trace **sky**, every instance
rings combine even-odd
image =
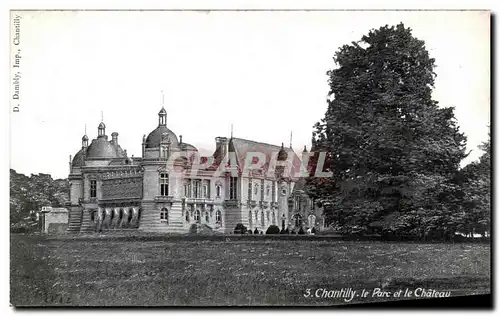
[[[371,29],[402,22],[413,29],[413,35],[424,41],[431,56],[436,59],[436,79],[433,97],[441,106],[454,107],[460,130],[468,136],[468,149],[473,151],[465,163],[476,159],[482,154],[477,146],[488,138],[490,119],[490,12],[461,11],[205,11],[31,11],[12,13],[11,23],[16,14],[20,16],[20,43],[16,46],[11,44],[11,56],[20,49],[20,69],[11,68],[11,78],[17,70],[21,72],[19,111],[10,116],[10,167],[23,174],[48,173],[57,178],[67,178],[69,157],[78,151],[86,128],[90,139],[96,138],[102,112],[107,135],[118,131],[120,145],[132,156],[140,156],[142,137],[156,128],[164,90],[164,106],[168,113],[167,126],[185,141],[194,145],[203,153],[212,153],[215,148],[215,137],[230,135],[232,124],[235,137],[279,145],[283,142],[289,146],[291,131],[293,148],[300,153],[305,144],[309,150],[313,124],[322,118],[327,108],[328,80],[326,72],[335,67],[332,57],[339,47],[358,40]]]

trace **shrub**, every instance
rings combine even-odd
[[[305,233],[303,229],[303,227],[300,227],[299,231],[298,232],[299,236],[300,235],[306,234]]]
[[[251,229],[246,232],[248,234],[252,234],[252,230]]]
[[[316,230],[314,226],[311,230],[311,233],[314,234],[316,233]]]
[[[280,232],[280,231],[279,227],[275,225],[271,225],[271,227],[270,225],[266,231],[266,234],[279,234]]]
[[[255,234],[259,234],[259,231],[256,227],[253,233]]]
[[[237,223],[234,230],[234,234],[245,234],[247,232],[247,228],[241,223]]]
[[[190,234],[197,234],[197,230],[198,230],[197,224],[193,224],[190,226],[189,233]]]

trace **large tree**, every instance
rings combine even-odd
[[[462,173],[461,184],[463,189],[464,195],[463,201],[464,209],[463,219],[459,229],[468,234],[478,233],[483,234],[490,231],[491,219],[491,139],[489,139],[478,147],[484,152],[479,160],[472,162],[463,168]]]
[[[345,225],[364,225],[381,220],[394,213],[392,225],[403,222],[407,231],[417,229],[417,234],[426,234],[418,230],[425,216],[434,216],[436,222],[447,220],[442,216],[450,216],[456,212],[455,193],[453,178],[458,169],[460,161],[466,157],[465,149],[466,139],[459,131],[452,108],[441,108],[432,98],[435,62],[428,54],[423,41],[414,37],[410,29],[401,24],[394,27],[385,26],[371,31],[359,41],[342,47],[334,54],[335,68],[327,72],[329,76],[330,96],[325,117],[314,126],[312,151],[317,152],[328,152],[326,169],[333,172],[332,178],[308,178],[309,193],[315,198],[326,201],[326,215]],[[413,219],[399,220],[410,215]]]

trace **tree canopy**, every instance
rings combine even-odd
[[[411,29],[401,24],[372,30],[359,41],[341,47],[334,55],[335,67],[327,72],[329,77],[330,97],[325,115],[314,127],[311,151],[327,153],[325,170],[334,173],[329,179],[309,177],[307,189],[310,195],[325,202],[325,215],[340,226],[368,226],[375,223],[402,233],[420,237],[436,234],[443,236],[456,231],[464,193],[460,190],[457,180],[461,162],[466,156],[466,136],[460,132],[452,107],[439,107],[438,102],[432,99],[435,75],[435,60],[430,57],[423,41],[413,37]]]

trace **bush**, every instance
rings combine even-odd
[[[197,230],[198,230],[197,224],[193,224],[190,226],[189,233],[190,234],[197,234]]]
[[[234,234],[246,234],[247,230],[247,228],[241,223],[237,223],[234,230]]]
[[[270,225],[266,231],[266,234],[279,234],[280,232],[280,231],[279,227],[275,225],[271,225],[271,227]]]
[[[306,234],[305,233],[303,229],[303,227],[300,227],[299,231],[298,232],[299,236],[300,235]]]
[[[259,231],[256,227],[253,233],[255,234],[259,234]]]
[[[316,234],[316,230],[314,226],[311,230],[312,235],[313,234]]]

